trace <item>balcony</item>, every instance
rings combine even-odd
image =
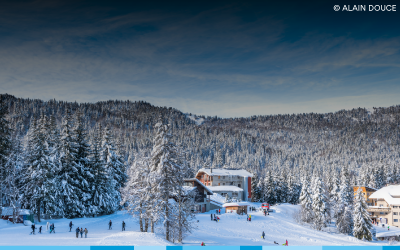
[[[391,210],[391,208],[389,207],[381,207],[373,206],[369,206],[367,210],[369,212],[390,212]]]

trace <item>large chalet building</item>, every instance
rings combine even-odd
[[[217,193],[223,196],[229,195],[229,197],[239,199],[237,200],[247,201],[251,200],[251,180],[252,174],[245,170],[219,169],[207,169],[203,168],[198,171],[195,177],[198,180],[214,193]]]

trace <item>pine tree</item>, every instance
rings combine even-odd
[[[48,188],[52,185],[48,184],[54,179],[53,174],[55,170],[55,166],[51,160],[47,142],[46,140],[45,119],[43,115],[36,126],[34,123],[29,144],[31,145],[31,150],[28,154],[27,159],[27,168],[24,174],[24,177],[22,181],[23,185],[23,192],[22,201],[28,205],[33,212],[37,214],[40,223],[40,217],[42,213],[41,209],[48,200]]]
[[[264,201],[267,202],[272,205],[275,204],[276,204],[277,200],[275,194],[275,185],[272,174],[270,171],[268,171],[264,180]]]
[[[155,200],[159,201],[157,205],[153,209],[153,214],[159,215],[165,226],[165,230],[166,240],[170,240],[170,234],[171,212],[172,206],[169,200],[172,196],[174,194],[182,193],[180,182],[184,175],[184,168],[181,166],[182,162],[182,158],[176,145],[171,142],[172,135],[168,133],[169,126],[162,123],[163,122],[158,122],[155,126],[156,133],[153,142],[153,149],[151,155],[151,171],[155,179],[154,185],[152,188],[152,193],[155,194]]]
[[[349,183],[350,178],[347,169],[347,167],[343,167],[341,175],[341,182],[339,195],[339,199],[337,205],[335,209],[336,215],[335,215],[337,227],[339,232],[343,233],[348,234],[352,233],[352,212],[353,196],[353,191]]]
[[[257,202],[259,201],[261,197],[260,196],[260,190],[258,190],[258,182],[259,182],[257,173],[255,173],[251,179],[251,195],[252,193],[251,201],[253,202]]]
[[[299,199],[302,211],[301,216],[302,214],[302,221],[307,222],[305,223],[310,223],[313,219],[314,218],[312,206],[312,198],[310,192],[309,193],[310,184],[306,176],[305,178],[304,176],[303,181],[301,193]]]
[[[86,209],[82,202],[80,199],[82,196],[83,182],[81,174],[83,173],[82,165],[77,164],[77,147],[76,138],[73,131],[73,119],[68,111],[63,121],[61,138],[59,147],[60,159],[60,169],[58,174],[59,182],[61,186],[62,201],[64,206],[64,215],[68,218],[81,217],[85,215]]]
[[[357,238],[362,240],[363,239],[370,241],[372,240],[372,233],[371,231],[373,227],[372,224],[371,220],[367,211],[367,205],[361,188],[359,188],[356,195],[353,213],[353,235]]]
[[[11,131],[9,121],[5,118],[8,113],[8,107],[3,96],[1,96],[0,99],[0,215],[2,211],[3,201],[3,183],[7,177],[5,169],[6,165],[9,160],[8,158],[11,152],[12,145],[11,140]]]
[[[315,228],[320,231],[322,228],[326,226],[327,222],[327,199],[324,193],[323,186],[321,179],[318,176],[314,181],[314,187],[312,197],[312,208],[314,216],[314,218],[313,223]]]

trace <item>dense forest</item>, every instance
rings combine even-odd
[[[399,141],[400,106],[384,107],[368,109],[358,108],[322,114],[310,113],[255,116],[244,118],[222,118],[183,113],[171,107],[157,107],[143,101],[123,101],[113,100],[94,103],[82,103],[51,100],[24,99],[5,94],[0,96],[8,110],[6,118],[12,131],[12,139],[21,141],[21,152],[26,152],[29,145],[29,132],[34,123],[46,116],[56,129],[61,132],[67,116],[76,127],[78,116],[81,124],[87,134],[88,145],[96,145],[96,135],[103,133],[99,128],[106,129],[113,140],[116,154],[126,166],[134,165],[136,155],[149,155],[153,145],[154,129],[159,117],[169,124],[173,142],[181,148],[185,149],[184,153],[185,164],[189,167],[185,177],[193,177],[197,170],[206,166],[237,169],[242,168],[256,174],[253,180],[254,187],[267,188],[266,182],[272,183],[277,190],[272,190],[275,202],[296,202],[300,194],[302,178],[317,173],[322,179],[327,193],[331,192],[334,176],[339,176],[343,167],[347,167],[350,185],[366,185],[374,188],[378,188],[390,183],[396,183],[400,180],[399,162],[400,158]],[[286,197],[283,190],[287,190],[288,185],[297,191],[295,197]],[[255,199],[264,200],[265,190],[261,194],[255,195]]]

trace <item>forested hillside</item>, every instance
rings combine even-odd
[[[72,127],[77,125],[77,113],[82,117],[82,126],[87,131],[89,144],[94,145],[99,128],[108,128],[115,143],[116,151],[128,166],[132,164],[138,154],[147,155],[152,148],[153,129],[160,115],[170,125],[174,143],[184,149],[186,162],[191,168],[186,177],[192,177],[199,168],[206,166],[229,168],[242,168],[257,174],[254,183],[264,186],[268,175],[273,176],[268,180],[274,183],[275,188],[285,191],[290,182],[294,184],[298,196],[301,185],[301,177],[317,173],[324,181],[327,191],[331,192],[334,175],[338,176],[344,166],[348,167],[350,185],[361,184],[377,188],[390,183],[397,183],[400,179],[400,134],[400,106],[367,109],[359,108],[348,110],[341,110],[334,113],[319,114],[311,113],[278,115],[255,116],[244,118],[225,118],[198,116],[191,114],[185,114],[174,108],[157,107],[143,101],[121,101],[115,100],[93,103],[81,103],[52,100],[48,101],[18,98],[6,94],[0,96],[5,102],[9,112],[6,117],[10,124],[14,139],[21,139],[24,153],[29,145],[29,131],[33,124],[44,116],[50,120],[58,131],[62,131],[67,114],[70,113]],[[275,196],[278,202],[293,200],[281,194]]]

